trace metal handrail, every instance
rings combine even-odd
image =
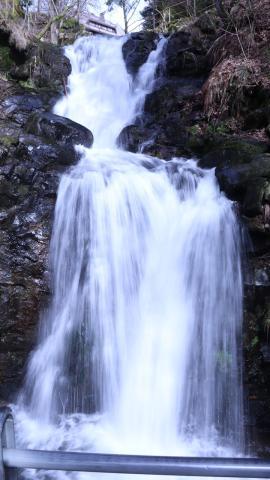
[[[263,478],[270,478],[270,460],[253,458],[211,458],[150,456],[132,455],[125,455],[90,453],[55,451],[23,450],[15,448],[14,428],[12,414],[10,408],[0,409],[0,431],[1,435],[0,452],[0,480],[17,480],[17,469],[22,468],[70,471],[128,474],[159,475],[211,477]]]
[[[0,480],[17,480],[17,469],[9,468],[5,465],[4,456],[4,451],[15,448],[15,441],[14,422],[12,412],[9,407],[0,408]]]
[[[3,449],[3,455],[4,463],[6,467],[26,468],[52,470],[128,474],[159,475],[213,477],[263,478],[270,478],[270,462],[264,459],[236,458],[205,458],[183,457],[168,457],[125,455],[117,455],[97,454],[74,452]]]

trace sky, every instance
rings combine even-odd
[[[120,27],[124,28],[123,15],[122,10],[119,6],[114,6],[112,11],[109,12],[105,0],[99,0],[96,4],[97,6],[94,13],[98,14],[106,11],[105,18],[113,23],[120,25]],[[132,23],[130,31],[137,31],[142,29],[140,24],[142,20],[140,13],[146,5],[146,0],[140,0],[139,4],[131,22]]]

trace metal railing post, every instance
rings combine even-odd
[[[7,480],[17,480],[17,468],[11,468],[5,467],[3,460],[3,448],[15,448],[15,439],[14,424],[12,412],[9,407],[0,408],[0,479]]]

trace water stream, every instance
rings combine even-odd
[[[79,163],[62,176],[58,193],[50,252],[50,259],[53,283],[53,296],[49,310],[40,317],[42,326],[38,346],[30,357],[25,385],[15,408],[18,440],[20,444],[29,448],[59,449],[104,452],[173,455],[237,455],[243,450],[243,429],[241,359],[242,286],[239,228],[232,204],[219,190],[213,170],[201,170],[195,161],[175,158],[167,162],[138,153],[134,154],[116,148],[116,140],[122,128],[130,122],[142,107],[145,96],[153,87],[156,68],[162,57],[165,40],[161,39],[134,80],[127,72],[122,56],[123,39],[97,36],[78,40],[66,50],[72,64],[72,73],[69,79],[69,94],[56,105],[55,112],[72,119],[91,129],[95,140],[93,148],[78,147],[81,157]],[[45,473],[27,471],[24,478],[46,479],[91,478],[90,474]]]

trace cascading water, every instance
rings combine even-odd
[[[95,143],[92,149],[80,147],[81,161],[62,177],[59,188],[51,247],[51,259],[54,294],[49,311],[43,318],[40,342],[30,359],[26,383],[15,410],[19,443],[27,447],[108,452],[172,455],[237,455],[243,447],[243,427],[240,350],[241,345],[242,289],[239,231],[232,204],[219,190],[213,170],[201,170],[193,160],[173,159],[168,162],[140,154],[134,154],[117,149],[115,145],[118,134],[142,106],[145,95],[151,90],[164,43],[162,39],[133,82],[126,71],[122,56],[123,39],[92,37],[78,40],[67,52],[72,64],[72,73],[69,80],[69,94],[56,105],[55,111],[90,128],[94,132]],[[91,474],[29,472],[26,478],[88,478]]]

